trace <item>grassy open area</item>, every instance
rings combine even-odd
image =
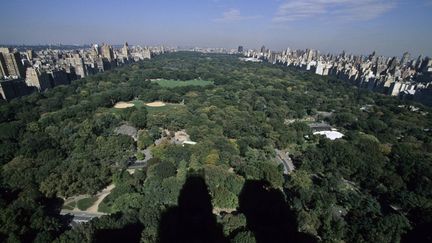
[[[113,202],[112,201],[109,195],[106,197],[105,197],[99,205],[98,208],[98,212],[108,213],[112,213],[112,211],[111,207]]]
[[[146,108],[148,112],[149,115],[151,115],[159,113],[165,113],[176,110],[183,109],[186,107],[184,105],[176,104],[169,104],[169,103],[164,106],[160,107],[152,107],[146,106]]]
[[[204,86],[213,84],[213,81],[211,81],[196,79],[184,81],[178,80],[174,80],[161,79],[157,80],[152,80],[152,82],[156,83],[163,87],[171,88],[175,87],[192,86]]]
[[[143,107],[144,105],[145,107],[145,103],[141,100],[133,100],[130,102],[134,104],[134,107],[139,108]]]
[[[85,198],[78,201],[77,204],[78,209],[79,209],[83,211],[84,211],[91,207],[98,199],[98,197],[88,197],[90,198]]]
[[[133,107],[125,109],[113,108],[115,107],[109,108],[100,108],[97,113],[103,114],[101,113],[109,112],[114,114],[120,118],[124,112],[127,112],[127,109],[138,109],[144,107],[147,109],[148,113],[148,117],[156,117],[160,115],[167,115],[171,113],[175,113],[179,111],[183,111],[186,110],[186,106],[182,104],[165,103],[165,104],[166,105],[157,107],[158,106],[151,106],[145,105],[148,103],[141,100],[133,100],[129,102],[134,104],[134,106]]]
[[[73,201],[69,203],[62,206],[64,207],[61,208],[68,210],[73,210],[75,208],[76,204],[76,203],[77,202]]]

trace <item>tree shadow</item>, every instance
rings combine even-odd
[[[282,192],[271,187],[270,183],[266,181],[248,180],[245,183],[239,198],[239,211],[245,215],[247,220],[247,226],[250,231],[254,233],[257,243],[266,242],[278,243],[279,242],[318,242],[314,236],[298,232],[295,214],[290,209],[287,204]]]
[[[141,235],[141,231],[142,233],[144,227],[140,224],[138,223],[134,223],[136,224],[129,224],[124,226],[124,227],[117,229],[98,229],[95,233],[93,242],[97,243],[99,242],[103,243],[108,242],[140,242]]]
[[[212,212],[211,196],[203,178],[199,176],[189,176],[183,186],[178,199],[178,206],[170,208],[162,214],[158,233],[159,237],[159,241],[163,243],[182,242],[194,243],[195,242],[204,242],[208,243],[217,242],[228,242],[223,233],[222,228],[217,222],[215,217]]]
[[[432,242],[432,221],[431,214],[432,216],[432,211],[427,209],[413,208],[408,215],[408,219],[409,219],[412,225],[412,229],[402,236],[401,243],[407,243],[412,242],[421,243]]]

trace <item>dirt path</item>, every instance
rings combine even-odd
[[[97,197],[98,195],[98,200],[89,208],[86,210],[85,211],[85,212],[94,213],[98,213],[98,208],[100,203],[102,202],[104,198],[110,194],[111,190],[115,188],[115,185],[113,184],[111,184],[101,192],[96,195]]]

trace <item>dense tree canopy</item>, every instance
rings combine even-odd
[[[431,240],[428,226],[432,225],[432,110],[419,104],[407,102],[358,89],[341,80],[316,75],[279,65],[243,62],[233,55],[189,53],[179,52],[164,55],[75,81],[70,86],[62,86],[0,104],[0,190],[0,241],[79,242],[100,241],[120,230],[129,233],[130,239],[151,242],[157,241],[161,214],[176,206],[184,183],[189,175],[198,175],[205,179],[213,209],[225,237],[233,242],[254,242],[256,233],[250,226],[250,216],[241,210],[239,199],[247,181],[266,181],[265,191],[282,193],[280,207],[292,213],[296,232],[311,235],[316,241],[333,242],[390,242]],[[68,229],[67,220],[59,215],[60,198],[83,194],[94,194],[111,183],[116,186],[101,204],[100,209],[111,214],[74,229]],[[314,135],[308,125],[312,121],[328,123],[346,135],[334,141]],[[179,145],[167,141],[154,145],[166,130],[173,132],[185,129],[196,145]],[[150,80],[159,78],[178,80],[198,79],[214,81],[208,86],[163,87]],[[149,148],[153,157],[144,169],[129,175],[125,169],[133,158],[144,148]],[[283,176],[283,166],[276,161],[275,148],[289,153],[297,169]],[[169,104],[161,108],[138,106],[120,110],[113,107],[118,101],[132,101],[146,103],[160,100]],[[115,132],[123,124],[129,124],[140,130],[136,141],[131,137]]]

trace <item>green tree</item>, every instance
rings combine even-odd
[[[145,131],[140,131],[138,135],[138,138],[137,145],[139,149],[144,149],[153,144],[154,142],[153,138],[150,136],[149,132]]]
[[[163,179],[164,178],[166,178],[177,175],[176,174],[176,168],[172,163],[163,161],[161,162],[156,164],[150,167],[149,168],[147,174],[149,177],[152,176]]]
[[[142,129],[146,128],[147,124],[147,112],[146,108],[140,108],[135,111],[134,110],[130,116],[129,121],[132,125],[133,125],[140,129]]]
[[[241,214],[234,214],[236,215],[230,214],[224,214],[220,220],[221,224],[222,223],[225,236],[229,237],[233,232],[246,228],[246,218],[243,214],[239,213]]]
[[[250,231],[239,231],[232,240],[231,242],[236,243],[255,243],[256,241],[256,240],[253,233]]]

